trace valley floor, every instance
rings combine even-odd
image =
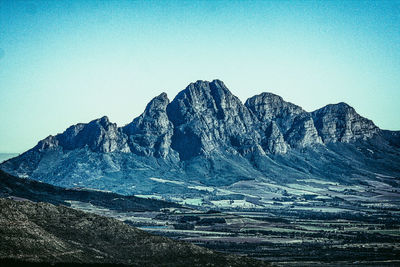
[[[292,203],[288,206],[278,202],[261,210],[246,210],[242,209],[217,211],[181,208],[166,209],[161,212],[141,212],[119,213],[85,203],[73,202],[72,207],[116,218],[126,223],[155,234],[189,242],[218,251],[248,256],[267,261],[279,266],[309,266],[315,264],[322,264],[336,266],[354,265],[359,266],[400,266],[400,210],[396,202],[391,206],[386,206],[379,203],[366,203],[353,207],[350,202],[333,201],[317,206],[314,202]]]

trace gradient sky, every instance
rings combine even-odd
[[[22,152],[34,146],[41,139],[64,131],[70,125],[91,120],[106,115],[120,126],[128,123],[143,111],[148,101],[165,90],[171,100],[192,81],[220,79],[242,100],[265,91],[273,92],[311,112],[329,103],[346,102],[351,105],[362,115],[373,120],[378,126],[385,129],[400,130],[400,1],[178,1],[14,1],[0,0],[0,152]]]

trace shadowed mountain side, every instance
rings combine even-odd
[[[28,179],[19,178],[8,174],[0,170],[0,197],[14,197],[25,199],[36,202],[46,202],[57,205],[62,204],[62,205],[71,206],[67,201],[78,201],[122,212],[135,211],[158,211],[163,208],[180,207],[180,205],[159,200],[146,199],[133,196],[127,196],[119,195],[115,193],[90,190],[67,189]]]
[[[54,263],[105,263],[124,264],[136,266],[262,266],[267,264],[252,259],[222,254],[185,242],[174,241],[168,238],[152,235],[116,220],[75,210],[62,206],[56,206],[46,203],[34,203],[26,201],[16,201],[0,198],[0,260],[15,259],[25,262]]]

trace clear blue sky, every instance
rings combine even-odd
[[[140,114],[149,100],[164,91],[172,98],[189,83],[200,79],[204,80],[221,79],[243,101],[256,94],[266,91],[278,94],[310,111],[330,103],[347,102],[362,115],[371,119],[380,127],[400,131],[400,1],[162,1],[14,1],[0,0],[0,152],[22,152],[34,146],[39,140],[63,131],[70,125],[108,115],[111,121],[124,125]]]

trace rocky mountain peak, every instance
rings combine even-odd
[[[286,153],[288,147],[302,147],[322,142],[313,124],[313,121],[311,115],[300,107],[289,102],[284,101],[282,97],[271,93],[263,93],[250,98],[245,102],[245,106],[256,116],[261,125],[260,127],[264,134],[264,139],[263,143],[267,144],[267,150],[273,153]],[[277,138],[274,140],[268,140],[274,137]],[[270,132],[274,133],[272,136]]]
[[[166,109],[169,103],[169,100],[166,93],[162,93],[158,96],[153,98],[147,105],[144,111],[140,116],[136,118],[130,123],[123,127],[124,128],[124,132],[128,134],[132,134],[137,133],[143,130],[149,129],[155,126],[164,119],[169,120],[165,117],[166,113]]]
[[[282,97],[279,96],[272,93],[261,93],[261,94],[254,96],[250,98],[245,102],[245,106],[251,110],[257,117],[261,121],[268,121],[280,118],[297,115],[306,112],[302,108],[296,105],[289,102],[284,101]]]
[[[107,116],[104,116],[96,120],[94,120],[90,123],[97,123],[104,127],[108,127],[111,123],[112,124]]]
[[[168,112],[172,121],[173,119],[177,124],[184,120],[180,115],[192,116],[201,114],[202,112],[219,114],[217,116],[224,116],[223,111],[226,109],[236,108],[243,109],[244,107],[240,100],[232,94],[222,81],[218,80],[214,80],[211,82],[198,80],[200,81],[190,84],[182,91],[178,94],[168,107]],[[192,113],[186,113],[190,111]]]
[[[248,143],[248,139],[254,141],[258,139],[256,131],[252,131],[252,125],[254,121],[254,117],[238,98],[232,94],[222,82],[218,80],[211,81],[213,82],[199,81],[190,84],[187,88],[177,95],[173,101],[168,105],[167,110],[168,117],[174,126],[174,134],[172,140],[172,148],[177,151],[182,159],[186,159],[200,155],[210,155],[210,153],[221,151],[225,148],[239,147],[241,144]]]
[[[380,130],[372,121],[361,116],[356,112],[354,108],[343,102],[336,104],[330,104],[322,108],[312,112],[314,123],[324,143],[337,142],[348,142],[361,139],[364,140],[378,134]]]
[[[198,81],[189,84],[181,93],[187,93],[188,91],[194,94],[200,95],[207,92],[208,91],[212,90],[221,89],[225,91],[227,93],[231,94],[231,93],[224,83],[221,80],[215,79],[211,82],[202,80],[196,80]]]
[[[78,148],[82,148],[86,146],[93,151],[98,152],[104,152],[123,151],[128,152],[129,150],[126,144],[126,141],[115,123],[110,122],[107,116],[103,116],[102,118],[96,119],[86,124],[78,124],[69,128],[63,133],[56,136],[63,149],[71,150]]]
[[[54,136],[51,135],[38,142],[38,144],[32,149],[40,151],[49,150],[53,150],[57,148],[59,143],[58,142],[57,138]]]
[[[86,147],[95,152],[112,152],[118,150],[118,151],[129,152],[129,149],[126,143],[124,136],[115,123],[110,122],[107,116],[103,116],[103,117],[93,120],[86,124],[80,123],[69,127],[62,133],[55,136],[50,136],[41,141],[35,146],[34,150],[39,150],[39,151],[60,149],[63,150],[71,150],[84,148]]]
[[[185,114],[187,116],[193,116],[204,111],[221,112],[221,102],[225,103],[231,100],[236,102],[240,102],[240,100],[234,96],[227,88],[222,81],[216,80],[211,82],[199,80],[194,83],[190,83],[185,89],[178,94],[168,107],[168,112],[175,123],[182,123],[185,119],[181,115]],[[189,110],[192,113],[188,115]]]
[[[171,137],[173,133],[173,125],[169,120],[166,111],[169,101],[166,93],[163,93],[152,99],[146,107],[144,112],[140,116],[136,118],[129,124],[123,127],[123,132],[127,135],[129,147],[130,147],[131,151],[137,154],[146,156],[165,157],[172,153],[170,146],[171,142]]]
[[[156,112],[160,112],[164,111],[165,112],[167,106],[170,102],[165,91],[158,96],[153,98],[147,105],[145,109],[145,112],[150,113]]]
[[[226,86],[223,81],[216,79],[214,79],[211,83],[210,81],[210,86],[211,90],[220,90],[224,91],[225,94],[229,94],[233,95],[232,94],[228,88]]]
[[[344,102],[338,102],[340,103],[333,104],[329,104],[325,106],[318,110],[316,111],[320,111],[325,113],[329,113],[343,117],[344,116],[346,116],[346,114],[354,114],[356,113],[355,109],[348,104]]]

